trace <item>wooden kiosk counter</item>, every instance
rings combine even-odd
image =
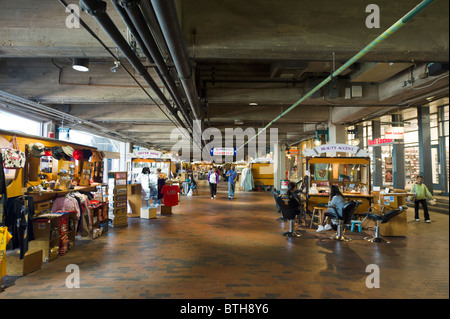
[[[328,193],[330,185],[335,185],[339,187],[345,199],[361,201],[362,203],[356,210],[355,215],[361,214],[369,211],[370,208],[381,213],[406,205],[406,196],[412,195],[402,190],[391,190],[386,194],[380,194],[380,192],[372,192],[371,188],[370,157],[306,157],[306,168],[309,173],[309,181],[307,184],[307,208],[311,213],[318,204],[328,203],[329,199]],[[393,218],[381,228],[381,236],[406,236],[407,232],[407,227],[406,212]]]

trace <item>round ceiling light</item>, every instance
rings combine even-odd
[[[81,72],[85,72],[89,71],[89,59],[87,58],[74,58],[73,61],[73,66],[72,64],[73,69]]]

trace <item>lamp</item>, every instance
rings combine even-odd
[[[318,130],[316,124],[315,129],[315,133],[316,135],[314,139],[313,140],[314,145],[317,146],[321,145],[322,143],[322,139],[321,141],[320,135],[325,135],[326,137],[326,141],[328,141],[328,128],[325,129],[327,130]]]
[[[351,145],[357,146],[359,145],[361,141],[359,140],[358,135],[358,130],[356,129],[352,130],[347,130],[347,133],[350,134],[354,134],[354,138],[351,143],[353,144]]]
[[[89,71],[89,59],[87,58],[74,58],[73,61],[73,66],[72,64],[73,69],[78,71],[85,72]]]

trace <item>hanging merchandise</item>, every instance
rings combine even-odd
[[[30,196],[11,197],[7,199],[7,213],[5,217],[5,225],[9,230],[13,236],[12,245],[12,249],[20,248],[20,258],[22,259],[25,254],[28,250],[28,242],[34,239],[33,225],[34,207],[34,199]]]
[[[4,161],[3,163],[3,167],[7,169],[19,169],[25,167],[26,157],[24,152],[23,152],[19,149],[19,145],[16,137],[14,136],[11,140],[9,148],[4,149],[3,152]]]
[[[6,246],[11,239],[12,239],[12,235],[8,232],[8,228],[3,226],[0,226],[0,279],[6,275]]]
[[[163,195],[163,199],[165,207],[166,206],[174,206],[178,205],[178,195],[180,192],[179,186],[175,185],[169,186],[170,185],[166,185],[164,186],[163,186],[161,191]]]
[[[251,191],[254,187],[254,181],[252,173],[250,168],[248,167],[247,167],[243,169],[241,173],[241,188],[245,191]]]
[[[4,226],[4,220],[6,213],[6,203],[7,197],[6,180],[3,168],[2,169],[3,163],[3,158],[1,152],[0,155],[0,226]]]

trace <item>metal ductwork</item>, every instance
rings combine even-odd
[[[192,122],[190,118],[189,112],[185,106],[174,80],[160,52],[157,44],[151,33],[146,21],[138,5],[139,0],[112,0],[112,1],[124,20],[127,26],[133,34],[149,60],[156,64],[156,70],[163,83],[168,89],[171,95],[179,107],[188,125],[192,128]]]
[[[184,128],[189,131],[184,123],[177,114],[177,110],[172,107],[172,106],[148,72],[147,70],[136,55],[106,12],[106,2],[99,0],[80,0],[81,9],[85,11],[92,16],[108,35],[116,45],[138,73],[147,83],[166,107],[168,111],[172,114],[178,123]]]
[[[160,26],[177,71],[179,78],[180,78],[194,115],[196,120],[203,120],[203,119],[200,109],[200,103],[198,97],[196,88],[193,68],[189,60],[183,35],[179,23],[175,5],[173,0],[151,0],[152,5]]]

